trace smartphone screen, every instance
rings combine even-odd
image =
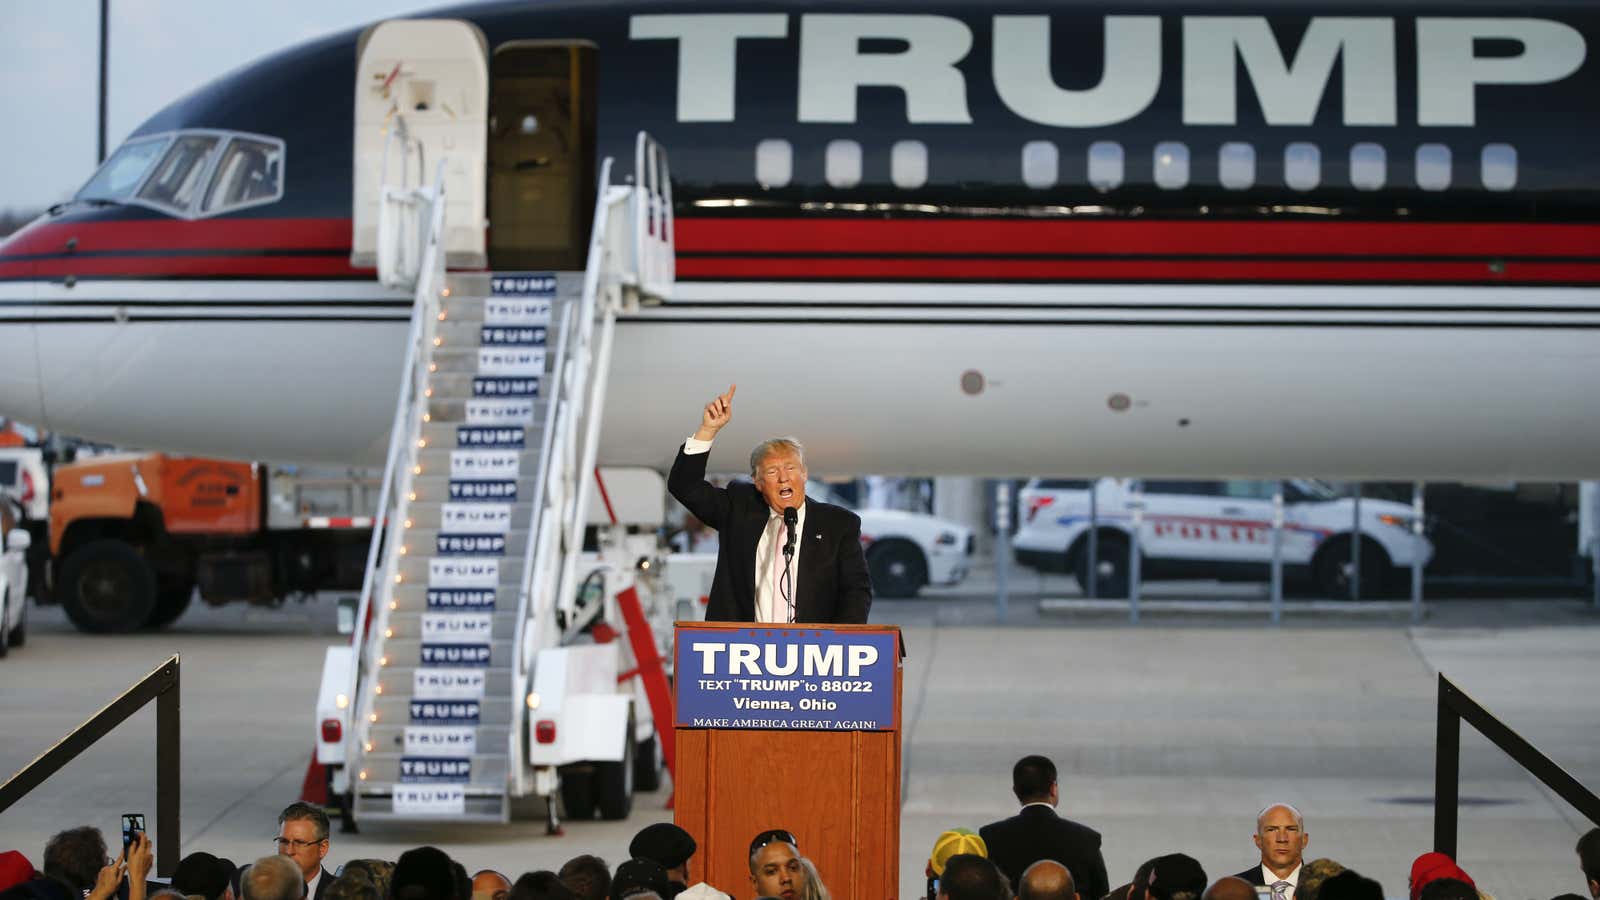
[[[146,833],[145,814],[123,814],[121,822],[122,826],[122,841],[124,852],[129,847],[135,833]]]

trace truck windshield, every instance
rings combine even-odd
[[[119,201],[130,197],[142,182],[165,148],[171,138],[164,136],[125,143],[110,157],[76,195],[77,200]]]

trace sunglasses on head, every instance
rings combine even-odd
[[[769,829],[758,834],[751,842],[750,851],[752,855],[765,846],[774,842],[782,842],[790,844],[798,850],[798,841],[791,832],[783,829]]]

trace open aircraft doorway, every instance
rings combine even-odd
[[[583,270],[594,202],[595,168],[595,46],[566,42],[526,41],[497,46],[491,61],[491,110],[489,130],[489,262],[494,270]]]

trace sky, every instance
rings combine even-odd
[[[273,0],[269,3],[241,3],[230,0],[110,0],[108,147],[113,150],[144,119],[180,96],[223,73],[275,51],[324,34],[398,15],[455,4],[453,0]],[[7,123],[0,141],[0,209],[38,209],[70,196],[87,180],[97,164],[99,0],[0,0],[0,122]]]

